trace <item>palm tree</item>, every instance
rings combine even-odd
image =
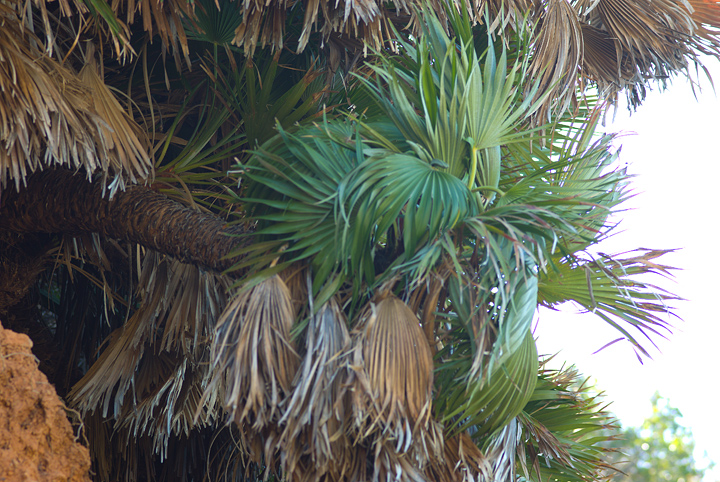
[[[531,330],[535,308],[573,301],[612,324],[642,357],[648,355],[645,339],[663,335],[671,329],[663,315],[674,296],[644,281],[647,273],[668,274],[661,251],[638,250],[617,256],[592,256],[593,247],[611,232],[610,217],[628,194],[626,173],[614,164],[613,135],[601,134],[598,124],[621,92],[636,106],[650,86],[689,72],[701,53],[720,57],[718,4],[705,2],[585,1],[439,3],[197,1],[127,2],[41,1],[0,3],[0,118],[2,122],[0,232],[0,316],[14,328],[32,332],[40,362],[61,395],[81,414],[98,480],[252,479],[259,476],[304,480],[584,480],[606,472],[604,441],[615,423],[573,370],[550,371],[539,358]]]

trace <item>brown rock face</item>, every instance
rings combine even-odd
[[[45,376],[37,369],[37,362],[31,351],[32,342],[27,336],[3,329],[0,323],[0,481],[20,482],[25,481],[59,482],[64,481],[89,481],[90,458],[87,448],[76,442],[71,426],[67,418],[61,401]]]

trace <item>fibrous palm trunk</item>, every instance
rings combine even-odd
[[[36,240],[38,234],[56,234],[79,235],[94,233],[121,241],[129,241],[173,257],[183,262],[193,264],[212,271],[224,271],[238,261],[238,257],[230,257],[233,251],[249,244],[249,228],[245,226],[232,226],[217,217],[191,209],[144,186],[132,186],[109,199],[101,184],[88,182],[82,174],[73,175],[70,171],[59,169],[42,171],[28,178],[26,187],[17,192],[9,190],[3,192],[0,208],[0,232],[17,236],[31,236]],[[39,255],[33,257],[34,269],[20,270],[26,273],[28,279],[17,285],[28,286],[33,284],[39,271],[35,265]],[[0,273],[8,271],[7,263],[1,262]],[[6,298],[14,300],[22,298],[24,292]],[[9,308],[5,302],[0,311]],[[38,239],[50,239],[44,236]]]
[[[26,187],[19,192],[5,191],[0,209],[0,229],[16,233],[42,233],[76,235],[88,233],[96,233],[119,240],[126,240],[174,257],[182,262],[191,263],[213,271],[222,271],[232,266],[238,259],[228,258],[234,249],[247,244],[249,229],[245,226],[232,226],[217,217],[188,208],[146,187],[133,186],[109,199],[103,192],[102,183],[90,183],[83,177],[64,170],[49,170],[35,175],[28,179]]]

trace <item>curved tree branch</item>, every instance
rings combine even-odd
[[[112,199],[104,198],[102,183],[89,183],[84,176],[60,169],[41,172],[28,178],[26,187],[19,192],[4,191],[0,210],[0,229],[17,233],[42,233],[78,235],[84,233],[97,233],[120,240],[126,240],[174,257],[182,262],[191,263],[213,271],[222,271],[231,267],[238,260],[227,257],[234,249],[249,245],[251,230],[246,226],[231,226],[217,217],[195,211],[163,195],[142,186],[133,186],[115,194]]]

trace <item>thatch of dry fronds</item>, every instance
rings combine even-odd
[[[690,53],[688,42],[694,32],[694,25],[687,6],[675,1],[665,0],[599,0],[596,9],[602,25],[615,41],[618,62],[615,69],[620,73],[620,62],[624,56],[630,57],[639,75],[666,75],[669,70],[679,70],[684,68],[687,61],[686,55]]]
[[[81,77],[35,47],[40,41],[29,32],[22,29],[13,9],[0,3],[0,22],[5,23],[0,30],[0,189],[4,188],[10,179],[18,190],[29,174],[46,166],[61,165],[77,170],[84,169],[89,176],[98,171],[111,178],[111,194],[126,181],[136,182],[152,176],[152,165],[140,129],[127,115],[99,78],[88,69]],[[86,85],[83,81],[95,79],[94,83]]]
[[[275,425],[281,416],[282,404],[293,390],[292,382],[299,367],[300,360],[291,337],[291,329],[295,318],[291,294],[279,275],[275,275],[248,289],[243,289],[228,305],[218,321],[212,341],[211,359],[213,378],[205,390],[206,396],[216,390],[221,390],[221,401],[231,420],[239,426],[246,425],[259,434],[266,427]]]
[[[310,317],[306,335],[305,352],[301,367],[293,383],[294,391],[280,422],[283,428],[280,446],[283,452],[282,471],[288,481],[303,480],[320,480],[326,473],[330,473],[333,480],[341,480],[347,467],[347,458],[351,456],[350,442],[345,433],[345,420],[350,411],[346,409],[346,368],[341,354],[347,351],[350,341],[344,314],[335,300],[331,299],[315,314]]]
[[[411,460],[420,471],[430,458],[440,453],[442,435],[430,422],[434,366],[431,351],[417,317],[404,302],[393,295],[389,295],[383,299],[370,302],[362,314],[352,336],[353,342],[351,362],[351,385],[354,429],[357,442],[368,441],[375,458],[375,466],[393,467]],[[399,457],[409,453],[409,458]]]
[[[486,453],[487,458],[492,465],[492,480],[516,480],[516,464],[518,449],[521,443],[521,430],[517,418],[514,419],[500,430],[500,432],[494,435],[494,439]]]
[[[443,458],[432,459],[426,470],[427,479],[436,482],[475,482],[492,480],[493,468],[491,462],[474,443],[467,433],[462,432],[445,440]]]
[[[203,373],[190,375],[191,370],[183,362],[207,369],[205,342],[217,317],[226,303],[225,293],[231,282],[224,276],[205,272],[192,265],[182,263],[149,251],[142,262],[137,291],[141,300],[141,305],[124,326],[111,334],[107,347],[81,380],[73,387],[69,397],[81,413],[100,410],[104,417],[118,417],[122,414],[133,428],[141,433],[147,431],[154,437],[167,437],[170,430],[190,430],[190,420],[197,410],[202,412],[203,423],[214,416],[215,399],[206,399],[202,407],[193,380],[199,383]],[[147,409],[124,414],[128,403],[134,407],[143,400]],[[154,352],[155,356],[143,356],[148,352]]]
[[[102,171],[104,176],[103,183],[107,182],[108,171],[115,173],[115,182],[119,186],[109,185],[112,193],[119,187],[123,191],[125,176],[134,183],[151,178],[153,173],[153,165],[148,154],[150,146],[146,133],[128,114],[123,108],[101,77],[94,62],[87,62],[79,73],[79,78],[83,85],[89,90],[91,109],[105,122],[99,129],[99,135],[96,141],[101,144],[102,151],[107,151],[108,155],[107,161],[103,160]]]
[[[574,7],[566,0],[549,0],[542,15],[536,42],[536,48],[530,71],[532,78],[540,78],[540,91],[537,96],[548,94],[549,101],[544,103],[535,115],[543,122],[550,118],[550,112],[551,108],[561,112],[568,108],[572,99],[572,95],[575,91],[576,73],[582,61],[583,53],[583,40],[578,13]],[[557,104],[552,103],[555,98]]]

